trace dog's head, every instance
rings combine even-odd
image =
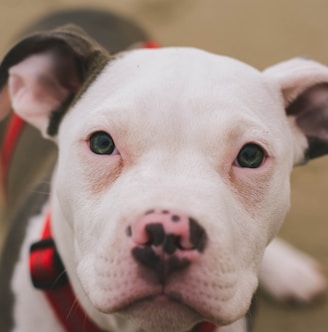
[[[246,313],[257,284],[257,273],[265,247],[277,232],[288,210],[290,189],[289,178],[293,166],[328,152],[328,68],[311,60],[295,59],[279,64],[261,72],[236,60],[189,48],[169,48],[131,51],[112,58],[76,29],[61,29],[51,33],[34,35],[21,42],[9,52],[0,69],[0,102],[2,115],[11,108],[45,135],[55,140],[59,147],[59,158],[53,185],[52,200],[53,224],[57,245],[79,298],[100,325],[109,328],[109,313],[127,317],[137,326],[148,331],[186,331],[200,320],[208,320],[220,325],[231,323]]]

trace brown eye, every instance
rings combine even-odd
[[[115,149],[115,145],[113,140],[110,135],[105,132],[96,132],[90,136],[90,150],[96,154],[105,155],[109,155],[113,153]]]
[[[251,143],[244,145],[238,154],[238,155],[236,159],[236,164],[241,167],[246,168],[256,168],[260,167],[264,160],[265,156],[265,154],[262,148],[255,144]]]

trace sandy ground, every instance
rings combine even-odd
[[[2,55],[22,28],[39,16],[50,11],[71,7],[90,6],[111,9],[133,17],[151,32],[154,37],[164,45],[184,45],[200,47],[213,52],[229,55],[240,59],[260,69],[285,59],[296,56],[307,56],[328,64],[327,16],[328,2],[323,0],[300,0],[296,1],[276,0],[249,0],[245,1],[213,0],[97,0],[90,1],[67,0],[0,0],[0,55]],[[292,207],[282,231],[282,236],[294,244],[315,256],[327,271],[328,265],[328,227],[326,209],[328,189],[328,157],[313,162],[309,165],[295,170],[292,179]],[[328,332],[328,301],[323,301],[311,307],[302,307],[284,306],[273,303],[263,296],[259,296],[256,326],[255,332],[300,332],[304,331],[321,332]]]

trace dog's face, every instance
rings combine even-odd
[[[231,323],[246,313],[257,284],[257,273],[265,247],[277,232],[289,207],[289,177],[293,164],[303,162],[306,150],[311,157],[326,153],[326,131],[309,142],[307,138],[324,120],[304,120],[314,109],[326,118],[326,86],[320,83],[328,81],[328,68],[306,60],[298,60],[272,68],[263,73],[235,60],[188,48],[132,51],[108,62],[85,90],[76,73],[70,74],[70,84],[64,86],[49,67],[51,87],[35,89],[30,95],[23,78],[30,57],[12,67],[8,94],[3,90],[2,101],[8,103],[8,95],[16,111],[23,105],[21,115],[44,131],[48,124],[49,111],[31,115],[26,105],[32,97],[41,109],[52,110],[78,90],[80,94],[60,123],[56,138],[59,148],[59,158],[53,185],[52,203],[54,230],[59,250],[76,289],[81,285],[84,293],[78,295],[82,302],[104,314],[116,314],[131,319],[135,325],[147,331],[186,331],[199,321],[209,320],[219,325]],[[314,75],[307,78],[308,67]],[[288,118],[286,109],[294,116]],[[24,90],[29,97],[24,101]]]
[[[78,275],[90,299],[103,312],[120,311],[137,318],[140,310],[153,313],[149,323],[155,326],[167,316],[179,321],[178,331],[183,330],[202,317],[221,323],[229,322],[244,314],[248,307],[257,282],[257,269],[266,245],[276,232],[289,206],[289,183],[288,178],[294,157],[290,150],[292,142],[279,97],[258,72],[236,61],[191,49],[164,49],[155,51],[134,51],[115,60],[106,67],[94,83],[64,118],[58,133],[59,159],[54,188],[58,208],[74,230],[74,250]],[[127,229],[133,229],[145,212],[155,209],[177,211],[195,219],[205,229],[206,245],[187,268],[171,273],[161,281],[152,268],[142,267],[132,254],[135,243],[127,233]],[[95,136],[106,140],[106,134],[111,136],[111,154],[98,154],[93,151]],[[242,162],[249,162],[249,167],[245,166]]]
[[[181,323],[177,330],[183,330],[202,317],[221,323],[229,322],[244,314],[247,309],[257,283],[257,270],[264,248],[276,232],[287,210],[289,203],[289,175],[293,161],[292,140],[279,98],[259,72],[236,61],[191,49],[164,49],[153,51],[134,51],[115,60],[106,67],[94,83],[64,118],[58,133],[59,162],[54,186],[58,208],[74,230],[77,273],[92,302],[103,312],[123,311],[137,317],[140,309],[153,312],[154,325],[168,317],[172,317]],[[130,228],[135,229],[140,216],[152,209],[178,211],[195,219],[204,228],[206,235],[205,249],[184,269],[172,272],[162,282],[152,268],[140,266],[131,253],[135,244],[126,231]],[[98,154],[93,151],[94,137],[106,137],[104,133],[110,135],[113,145],[111,154]],[[238,165],[243,158],[256,163],[254,168]]]

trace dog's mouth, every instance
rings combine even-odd
[[[156,332],[155,326],[160,322],[166,327],[159,331],[175,331],[171,329],[171,325],[180,327],[176,331],[190,331],[194,325],[200,322],[208,321],[220,326],[230,324],[244,315],[247,311],[253,291],[252,285],[256,285],[256,278],[252,271],[246,271],[242,274],[230,260],[224,264],[219,261],[216,269],[212,270],[211,266],[218,261],[209,262],[200,259],[194,264],[189,264],[186,268],[172,271],[162,279],[158,278],[157,270],[146,268],[137,264],[131,257],[131,251],[122,249],[114,255],[108,255],[108,251],[104,250],[97,255],[89,255],[82,258],[77,267],[78,277],[90,305],[99,313],[121,317],[126,321],[130,321],[142,330]]]
[[[200,274],[199,268],[194,270],[190,268],[179,274],[171,274],[169,279],[165,283],[161,283],[154,273],[141,269],[130,268],[123,264],[114,267],[108,266],[108,262],[98,257],[97,263],[93,269],[90,268],[90,261],[84,259],[79,266],[79,277],[87,297],[96,310],[107,315],[118,315],[128,321],[132,321],[135,326],[140,326],[142,330],[156,332],[155,325],[159,323],[168,325],[162,331],[171,331],[171,324],[180,328],[176,331],[190,331],[195,324],[205,321],[211,322],[219,326],[229,324],[240,317],[246,311],[248,292],[241,292],[237,286],[238,282],[237,274],[233,271],[222,275],[211,283],[204,277],[209,272],[205,267]],[[246,295],[246,300],[241,303],[240,298],[244,298]]]
[[[165,292],[163,292],[153,295],[146,296],[142,298],[138,299],[134,301],[125,307],[129,307],[132,306],[141,302],[148,302],[153,304],[154,305],[164,305],[168,303],[175,302],[181,305],[188,306],[182,299],[181,295],[177,293],[166,294]]]

